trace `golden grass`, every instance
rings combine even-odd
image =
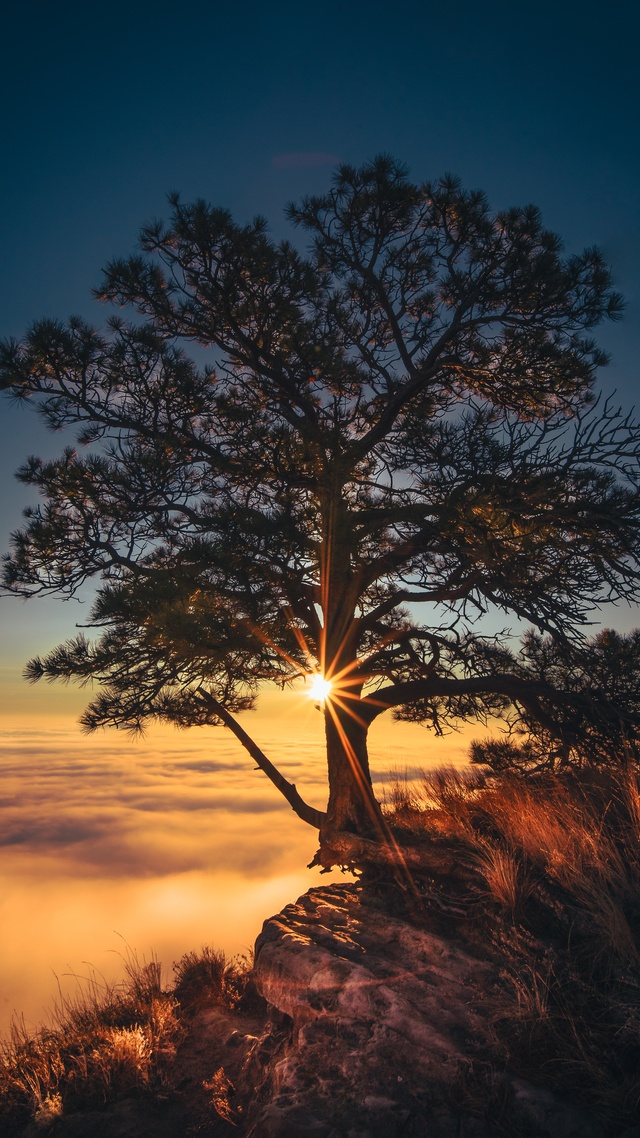
[[[224,1069],[221,1067],[215,1071],[210,1080],[204,1082],[203,1086],[210,1096],[210,1102],[217,1115],[225,1121],[236,1126],[239,1112],[233,1109],[230,1099],[235,1089],[225,1073]]]
[[[187,952],[174,966],[175,979],[173,991],[183,1008],[190,1012],[196,1011],[205,1004],[212,1001],[221,1004],[230,1009],[247,1004],[253,997],[253,986],[251,978],[253,963],[248,956],[236,956],[230,961],[222,951],[205,946],[198,952]]]
[[[231,1008],[254,998],[246,960],[228,961],[223,954],[205,946],[200,953],[187,953],[175,966],[175,985],[164,986],[158,961],[142,962],[129,950],[124,957],[125,979],[117,984],[108,984],[95,972],[80,980],[73,996],[60,996],[53,1009],[52,1024],[31,1035],[21,1020],[14,1021],[8,1038],[0,1046],[0,1133],[18,1133],[29,1120],[44,1129],[69,1111],[99,1109],[122,1097],[164,1097],[170,1092],[177,1049],[187,1033],[185,1018],[208,1003]]]
[[[524,867],[521,859],[511,849],[486,841],[479,841],[472,854],[472,860],[482,877],[490,894],[504,910],[514,917],[520,914],[533,890],[533,880],[529,871]]]
[[[0,1095],[3,1115],[17,1120],[30,1116],[41,1126],[79,1103],[101,1106],[117,1096],[140,1092],[163,1084],[181,1034],[181,1028],[176,1014],[177,999],[162,988],[159,964],[155,961],[140,963],[133,952],[125,957],[126,980],[121,984],[109,985],[93,972],[80,984],[74,996],[60,998],[54,1008],[53,1025],[31,1036],[22,1021],[14,1021],[9,1037],[0,1050]]]
[[[561,1094],[591,1108],[604,1123],[606,1133],[617,1136],[636,1123],[640,1107],[640,795],[637,769],[621,766],[605,771],[580,771],[528,779],[443,769],[421,781],[397,778],[387,797],[386,811],[397,841],[424,850],[426,920],[439,920],[439,911],[465,914],[457,926],[443,931],[466,939],[473,951],[494,959],[501,977],[497,991],[486,994],[485,1009],[495,1025],[496,1049],[490,1069],[498,1076],[506,1068],[555,1088]],[[447,905],[427,909],[439,869]],[[416,868],[416,889],[421,889],[420,870]]]
[[[466,860],[492,900],[510,915],[520,914],[529,899],[542,888],[551,889],[560,901],[578,907],[591,924],[601,951],[632,964],[640,963],[640,951],[626,915],[640,905],[640,796],[637,774],[629,769],[549,776],[528,782],[515,776],[489,778],[478,772],[442,768],[419,781],[398,777],[391,783],[386,802],[386,812],[400,833],[460,839],[466,850]]]

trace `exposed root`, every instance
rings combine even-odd
[[[424,845],[413,848],[405,846],[400,847],[391,834],[386,839],[375,840],[345,831],[335,831],[329,834],[321,834],[321,843],[308,868],[321,867],[321,872],[327,872],[336,867],[345,872],[358,873],[369,867],[383,867],[393,870],[403,867],[407,869],[423,870],[434,859],[427,851]],[[438,862],[443,859],[435,857]]]

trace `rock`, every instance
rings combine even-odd
[[[581,1111],[559,1101],[558,1097],[550,1090],[540,1087],[535,1087],[521,1079],[511,1078],[510,1082],[512,1094],[512,1110],[526,1127],[525,1133],[539,1135],[543,1138],[592,1138],[602,1133],[599,1127]]]
[[[500,1072],[500,1118],[487,1118],[465,1098],[466,1074],[476,1061],[483,1064],[491,1053],[492,1027],[487,998],[500,981],[493,964],[470,955],[461,945],[388,915],[365,903],[355,885],[315,888],[265,923],[256,945],[256,984],[264,999],[291,1020],[287,1041],[272,1055],[259,1109],[246,1130],[250,1138],[353,1138],[490,1138],[507,1133],[528,1138],[602,1138],[603,1131],[584,1113],[561,1101],[554,1093]]]

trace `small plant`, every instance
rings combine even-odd
[[[233,983],[234,968],[222,951],[204,945],[200,952],[193,951],[184,954],[180,960],[174,964],[173,969],[175,977],[174,991],[181,1005],[189,1010],[194,1010],[208,1002],[221,1003],[229,1003],[229,988]]]
[[[159,962],[141,963],[130,950],[125,957],[126,978],[121,984],[109,985],[93,972],[79,984],[74,996],[60,996],[53,1011],[54,1024],[30,1036],[22,1020],[13,1023],[8,1040],[0,1047],[0,1123],[16,1128],[31,1119],[42,1128],[69,1110],[101,1107],[123,1095],[161,1093],[167,1084],[169,1071],[184,1031],[177,1016],[177,999],[162,987]]]
[[[48,1128],[54,1120],[62,1115],[63,1111],[62,1098],[60,1094],[56,1093],[43,1099],[34,1111],[34,1121],[37,1127],[42,1128]]]
[[[218,1116],[232,1125],[236,1125],[238,1112],[233,1109],[230,1099],[235,1089],[221,1066],[211,1078],[203,1083],[203,1087],[210,1094],[210,1103]]]
[[[229,960],[223,951],[204,945],[200,952],[188,952],[173,966],[175,981],[173,991],[181,1006],[189,1012],[194,1012],[209,1004],[217,1004],[233,1010],[241,1004],[245,1007],[249,1000],[258,999],[251,977],[253,964],[250,958],[239,955]]]

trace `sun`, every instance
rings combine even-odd
[[[321,674],[317,674],[313,677],[313,681],[308,692],[309,697],[318,701],[323,702],[328,696],[332,687],[331,681],[325,680]]]

